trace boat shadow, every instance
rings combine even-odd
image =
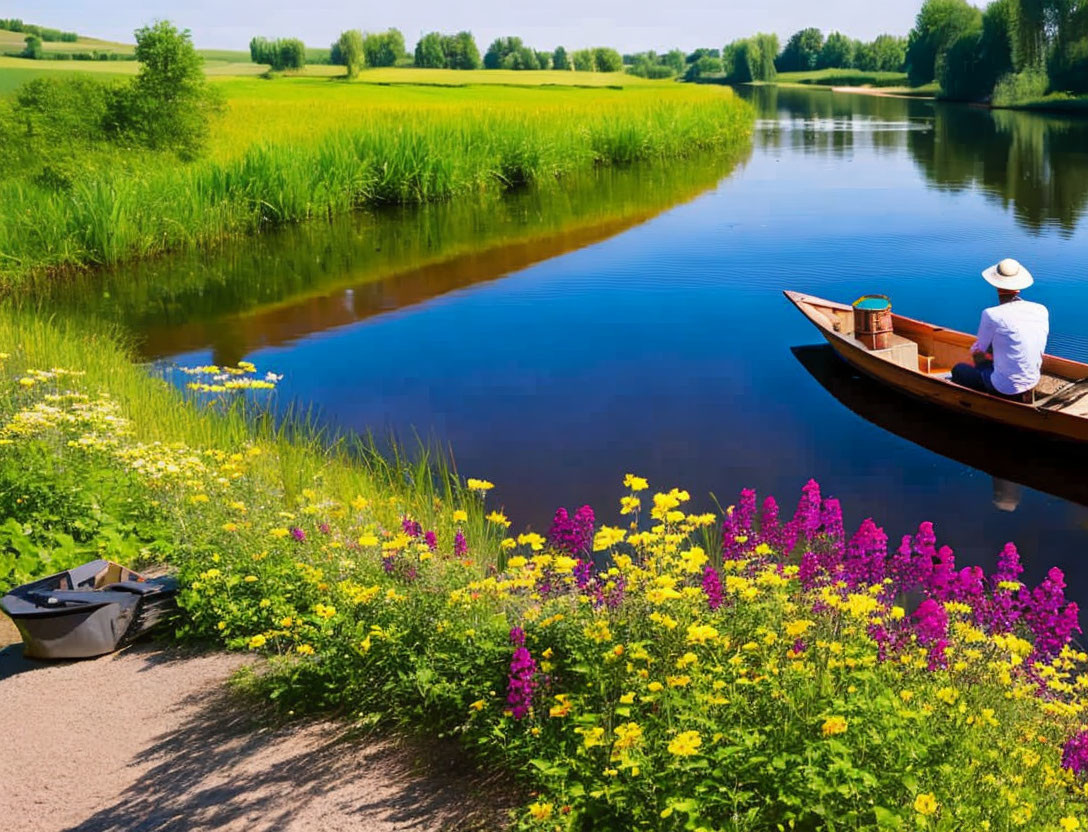
[[[1082,476],[1088,459],[1088,449],[1075,443],[1047,438],[945,409],[900,393],[861,374],[840,358],[828,344],[790,348],[794,355],[819,384],[848,409],[868,422],[931,451],[988,474],[994,478],[995,505],[1005,510],[1014,510],[1019,499],[1017,486],[1024,486],[1088,507],[1088,480]]]

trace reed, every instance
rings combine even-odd
[[[118,262],[206,244],[228,236],[258,232],[270,226],[380,205],[424,203],[554,181],[590,167],[686,157],[710,151],[735,152],[749,140],[752,109],[723,90],[704,90],[651,94],[650,89],[600,90],[487,87],[410,89],[281,79],[273,96],[252,89],[256,81],[231,81],[230,113],[217,129],[210,158],[184,166],[149,154],[147,165],[117,176],[105,165],[77,177],[68,190],[52,190],[24,177],[0,181],[0,281],[9,288],[34,273]],[[325,99],[313,96],[315,82]]]

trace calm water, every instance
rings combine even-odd
[[[1088,242],[1083,217],[1088,196],[1088,122],[818,92],[762,90],[751,94],[761,113],[753,151],[734,168],[722,162],[601,175],[573,190],[299,228],[212,255],[165,262],[107,281],[77,304],[129,322],[152,359],[181,363],[250,361],[285,375],[277,401],[311,404],[336,428],[422,434],[450,443],[462,474],[488,477],[516,525],[545,526],[555,506],[590,503],[612,521],[623,474],[630,471],[728,503],[744,485],[777,495],[789,510],[810,475],[843,501],[850,524],[872,515],[895,538],[929,519],[963,562],[991,563],[1005,540],[1017,541],[1037,578],[1051,564],[1065,568],[1076,597],[1088,600],[1088,494],[1081,455],[950,418],[886,394],[829,359],[815,332],[780,295],[786,287],[848,301],[865,292],[887,292],[900,312],[971,331],[991,296],[978,271],[1006,255],[1022,259],[1038,277],[1032,296],[1052,309],[1052,351],[1088,359]]]

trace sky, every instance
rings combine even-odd
[[[827,32],[837,29],[866,41],[884,32],[906,35],[922,0],[651,0],[553,0],[531,3],[520,0],[403,0],[391,3],[360,3],[355,0],[133,0],[4,0],[0,15],[105,39],[131,42],[133,29],[161,17],[191,30],[197,47],[245,49],[252,35],[301,37],[310,46],[328,46],[343,29],[356,28],[370,32],[399,27],[410,47],[426,31],[472,30],[482,52],[495,36],[518,35],[535,48],[611,46],[625,52],[678,47],[689,50],[702,46],[718,47],[731,40],[761,31],[776,32],[782,40],[798,29],[813,25]]]

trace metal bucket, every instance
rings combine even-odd
[[[891,336],[893,332],[892,307],[890,300],[887,296],[878,294],[860,296],[853,304],[855,337],[871,350],[884,349],[891,345]]]

